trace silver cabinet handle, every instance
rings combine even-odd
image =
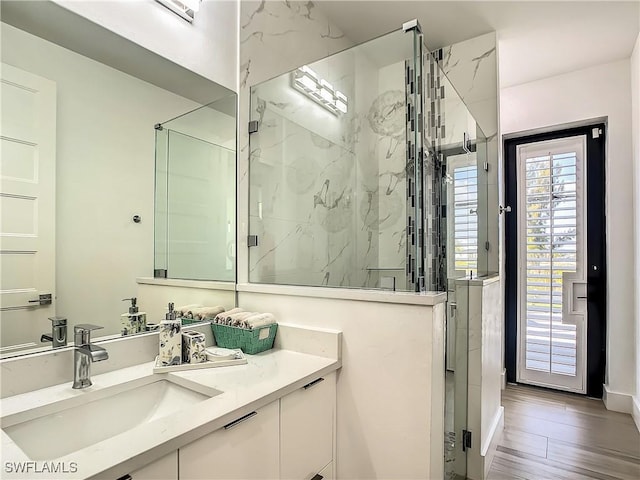
[[[257,415],[257,411],[254,411],[250,413],[231,422],[223,427],[226,431],[249,419]]]
[[[306,390],[318,384],[323,381],[324,381],[324,378],[319,378],[303,386],[302,388]]]

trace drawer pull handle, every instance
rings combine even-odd
[[[324,381],[324,378],[319,378],[309,383],[302,387],[305,389],[305,390],[310,388],[323,381]]]
[[[224,429],[228,430],[249,419],[257,415],[257,411],[254,411],[244,416],[239,418],[223,427]]]
[[[325,477],[321,476],[323,475],[317,474],[310,480],[321,480]]]
[[[116,479],[119,480],[132,480],[132,478],[130,474],[126,474]]]

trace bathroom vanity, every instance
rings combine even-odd
[[[6,464],[11,461],[12,468],[30,462],[41,469],[47,464],[66,468],[66,472],[52,473],[46,478],[174,479],[335,478],[335,436],[336,372],[341,366],[341,332],[313,330],[283,325],[284,333],[274,349],[249,357],[246,365],[154,374],[152,361],[93,376],[93,386],[83,390],[73,390],[69,383],[47,387],[1,399],[3,478],[32,478],[34,473],[7,472]],[[302,343],[294,339],[304,337]]]

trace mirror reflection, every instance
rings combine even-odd
[[[235,93],[49,2],[2,2],[1,45],[2,76],[1,187],[2,219],[0,237],[2,253],[0,351],[1,357],[49,349],[60,344],[65,326],[69,343],[73,342],[73,325],[87,323],[101,326],[93,338],[122,335],[122,316],[132,307],[129,299],[140,295],[139,277],[152,277],[160,255],[169,261],[168,277],[174,264],[177,278],[235,280],[235,204],[227,200],[235,197],[235,131]],[[156,124],[167,126],[161,133],[171,135],[170,167],[165,170],[170,187],[165,204],[167,240],[164,253],[154,244]],[[138,299],[139,312],[156,312],[171,299],[162,291],[145,303]],[[219,173],[202,189],[182,174],[193,167],[201,178],[214,170]],[[221,253],[215,253],[216,261],[206,271],[194,269],[208,263],[199,258],[212,245],[219,245]],[[198,217],[187,218],[183,209],[197,206]],[[148,323],[162,320],[154,313]]]
[[[155,249],[155,277],[166,278],[235,281],[235,252],[236,210],[235,193],[236,177],[235,146],[236,141],[235,120],[235,95],[207,105],[156,126]]]

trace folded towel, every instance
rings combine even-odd
[[[239,308],[235,308],[228,311],[218,313],[213,320],[213,323],[243,328],[246,329],[253,329],[277,323],[274,315],[270,313],[249,312]]]
[[[217,323],[225,324],[228,317],[236,313],[242,312],[245,311],[241,308],[233,308],[233,309],[226,311],[220,313],[214,317],[214,322]]]
[[[230,315],[227,319],[227,325],[236,326],[242,326],[245,320],[250,317],[256,314],[255,312],[248,312],[244,311],[240,312]]]
[[[266,326],[277,322],[274,315],[270,313],[262,313],[260,314],[256,314],[244,319],[244,328],[254,329]]]
[[[192,309],[202,308],[203,306],[199,304],[192,304],[190,305],[185,305],[174,309],[178,318],[193,318],[193,315],[191,313]]]
[[[214,307],[204,307],[194,308],[190,310],[187,314],[192,316],[186,318],[193,318],[197,320],[202,320],[215,318],[218,314],[224,311],[224,307],[216,306]]]

